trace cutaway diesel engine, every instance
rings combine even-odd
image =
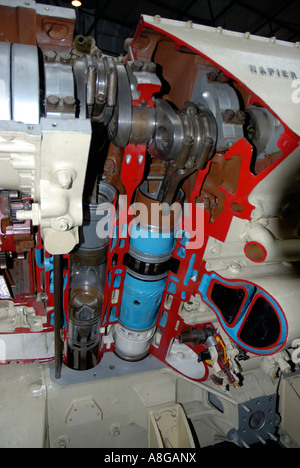
[[[0,46],[0,132],[1,298],[0,302],[1,386],[11,390],[17,381],[25,396],[15,399],[13,389],[7,399],[7,407],[17,404],[22,407],[18,432],[12,441],[7,425],[14,424],[4,410],[5,429],[2,445],[66,447],[207,447],[226,440],[243,447],[274,440],[289,448],[300,446],[299,416],[300,374],[299,263],[300,257],[299,180],[300,134],[297,90],[300,65],[299,45],[149,16],[142,17],[134,38],[126,41],[127,56],[117,58],[103,55],[91,37],[77,36],[73,42],[74,19],[72,10],[37,5],[33,2],[0,2],[1,18],[16,18],[15,13],[26,15],[36,33],[25,35],[21,20],[8,30],[3,22]],[[26,431],[29,417],[36,429],[30,436]],[[39,410],[31,413],[32,393]]]

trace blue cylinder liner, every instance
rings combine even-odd
[[[145,332],[154,327],[165,287],[168,272],[161,266],[166,265],[172,254],[176,240],[174,226],[174,218],[167,214],[158,218],[158,223],[152,223],[150,217],[152,204],[156,204],[155,208],[159,209],[161,204],[138,190],[136,202],[143,203],[147,208],[141,216],[136,216],[131,224],[129,258],[124,283],[121,308],[119,318],[119,324],[127,330],[120,332],[120,328],[116,328],[115,337],[115,352],[125,359],[134,360],[134,349],[136,345],[136,360],[147,354],[153,334],[149,334],[149,339],[139,336],[138,332]],[[141,271],[130,269],[135,264],[139,265]],[[143,340],[144,349],[141,346],[141,340]],[[128,333],[131,329],[133,334]],[[183,198],[183,192],[180,197]]]
[[[157,232],[148,230],[143,226],[132,223],[130,238],[130,245],[137,250],[145,253],[158,255],[161,254],[165,254],[173,251],[174,247],[174,242],[176,242],[175,235],[174,231],[164,232]]]
[[[124,280],[123,297],[119,319],[123,325],[131,329],[138,330],[144,330],[150,328],[155,324],[157,311],[159,307],[166,282],[166,277],[157,281],[144,281],[131,275],[131,274],[127,272]]]

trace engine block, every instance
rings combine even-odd
[[[300,294],[299,143],[299,104],[295,98],[300,66],[299,48],[289,43],[146,15],[142,16],[134,37],[126,42],[126,57],[106,57],[90,37],[72,37],[75,19],[70,10],[17,1],[13,5],[1,0],[1,17],[8,17],[16,7],[25,11],[37,29],[37,35],[19,44],[12,30],[4,32],[0,44],[0,220],[1,273],[0,300],[0,388],[19,381],[24,388],[24,399],[34,393],[40,406],[33,418],[37,433],[25,435],[29,417],[24,410],[13,446],[190,448],[207,447],[226,441],[245,448],[273,442],[286,447],[300,447],[300,431],[295,421],[300,416],[299,397],[300,330],[299,309]],[[5,447],[11,444],[9,432],[1,438]],[[14,390],[7,398],[8,409],[15,401]],[[5,412],[5,426],[15,424]]]

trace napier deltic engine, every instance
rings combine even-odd
[[[74,36],[74,10],[36,4],[32,1],[0,1],[0,183],[1,253],[0,350],[1,428],[0,445],[4,447],[138,447],[183,448],[208,447],[225,441],[235,447],[267,446],[271,443],[286,447],[300,447],[300,269],[300,225],[299,210],[300,148],[299,92],[300,45],[291,43],[156,17],[142,16],[134,37],[125,41],[126,56],[114,57],[104,55],[92,37]]]

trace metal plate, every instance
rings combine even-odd
[[[11,120],[11,107],[10,84],[10,47],[11,49],[10,43],[0,42],[0,120]]]
[[[38,51],[36,46],[17,44],[12,44],[11,67],[12,105],[12,118],[14,121],[21,122],[28,124],[38,124],[40,119],[39,86],[39,74]]]

